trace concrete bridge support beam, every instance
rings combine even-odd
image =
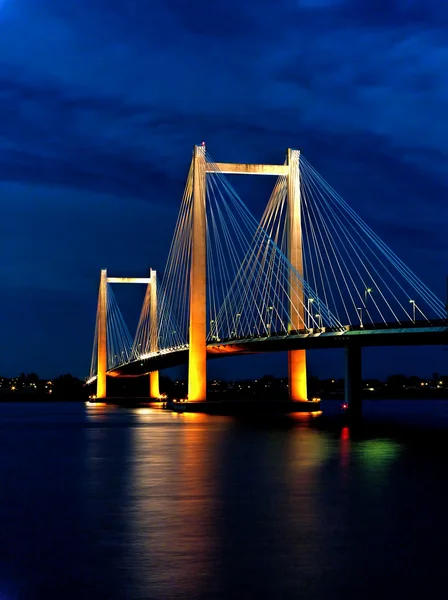
[[[148,285],[148,291],[150,295],[149,302],[150,300],[150,352],[158,352],[158,323],[157,300],[157,274],[155,270],[150,269],[150,282]],[[150,372],[149,378],[150,388],[150,399],[156,399],[160,397],[159,378],[159,371]]]
[[[193,205],[192,248],[190,283],[190,310],[189,343],[188,396],[188,402],[198,402],[206,400],[206,383],[207,379],[206,368],[206,158],[205,145],[194,147],[193,164]]]
[[[300,173],[299,169],[300,151],[288,149],[287,157],[288,169],[287,191],[288,213],[288,257],[291,264],[299,274],[303,276],[302,232],[301,225]],[[307,393],[306,350],[294,350],[288,352],[289,395],[292,401],[307,401]],[[305,325],[305,303],[303,286],[295,274],[290,274],[290,330],[296,330],[303,329]]]
[[[353,344],[345,347],[345,401],[348,405],[349,416],[354,421],[362,419],[362,346]]]
[[[99,292],[97,316],[97,374],[97,398],[105,398],[107,393],[106,387],[107,357],[107,270],[103,269],[101,273]]]

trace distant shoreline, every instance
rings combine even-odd
[[[49,398],[48,395],[39,396],[24,394],[6,393],[0,393],[0,404],[5,403],[13,404],[24,403],[28,404],[33,403],[44,403],[48,404],[67,403],[85,403],[90,400],[87,398],[57,398],[53,397]],[[422,395],[396,395],[392,398],[388,395],[363,395],[363,400],[372,401],[379,401],[384,400],[397,402],[406,401],[418,401],[433,400],[448,401],[448,394],[428,394]],[[125,397],[121,396],[119,397],[109,397],[104,401],[113,405],[115,400],[117,404],[122,404],[127,401],[131,403],[137,401],[141,403],[150,403],[152,399],[133,396]],[[219,401],[231,401],[252,402],[256,399],[253,396],[245,398],[225,397],[225,394]],[[339,395],[323,396],[321,401],[340,402],[344,401],[344,394]],[[219,399],[216,396],[212,399],[208,399],[207,402],[211,403],[215,402]],[[277,399],[273,398],[266,400],[275,402]],[[278,398],[279,403],[284,399]]]

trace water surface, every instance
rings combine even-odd
[[[448,539],[446,458],[439,445],[419,443],[418,437],[357,435],[344,423],[329,428],[300,418],[292,424],[244,422],[225,417],[174,414],[145,408],[89,407],[79,404],[0,404],[0,599],[91,599],[299,598],[304,599],[445,597],[446,544]],[[437,414],[438,423],[448,417],[443,403],[431,410],[421,409],[413,412]]]

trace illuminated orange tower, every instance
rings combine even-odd
[[[189,370],[188,397],[190,402],[206,401],[206,174],[217,172],[224,174],[250,174],[286,176],[288,184],[288,258],[295,269],[303,278],[302,241],[300,203],[299,151],[288,149],[287,165],[274,165],[223,163],[207,163],[205,144],[194,147],[193,162],[193,201],[192,250],[190,280]],[[296,401],[307,401],[306,363],[306,354],[303,349],[288,352],[290,398]],[[290,331],[304,328],[304,293],[302,284],[295,275],[290,274]]]
[[[189,339],[188,401],[192,402],[205,401],[206,396],[206,265],[206,166],[205,145],[194,147],[193,162],[193,210],[191,263],[190,282],[190,316]]]
[[[288,245],[288,258],[293,268],[303,277],[302,231],[301,226],[300,170],[299,169],[300,151],[288,149],[287,156],[288,173],[287,180],[287,209]],[[307,401],[307,393],[306,350],[290,350],[288,356],[289,394],[292,401]],[[289,326],[290,330],[304,329],[305,317],[304,291],[302,284],[292,272],[290,278],[290,321]]]
[[[150,352],[158,352],[158,324],[157,301],[157,282],[156,271],[150,268],[150,282],[148,286],[150,297]],[[160,397],[159,378],[159,371],[154,371],[149,374],[150,382],[150,398],[155,399]]]
[[[107,393],[106,389],[107,355],[107,269],[102,269],[101,273],[98,302],[97,341],[97,398],[105,398]]]

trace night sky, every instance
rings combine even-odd
[[[89,372],[100,268],[107,268],[112,275],[145,276],[149,267],[163,270],[194,144],[206,140],[209,152],[217,161],[282,163],[288,146],[298,148],[329,182],[440,298],[445,299],[445,277],[448,272],[447,205],[448,6],[440,0],[193,0],[0,0],[0,188],[1,210],[0,261],[0,374],[8,376],[33,371],[45,377],[67,372],[83,377]],[[383,377],[393,371],[429,376],[433,371],[448,372],[446,350],[401,350],[366,351],[365,375]],[[210,365],[210,375],[236,377],[286,373],[285,356],[222,360]],[[342,353],[310,353],[310,372],[322,376],[342,376]],[[134,288],[118,293],[132,322],[136,320],[143,292]],[[256,216],[261,216],[267,197],[243,196]]]

